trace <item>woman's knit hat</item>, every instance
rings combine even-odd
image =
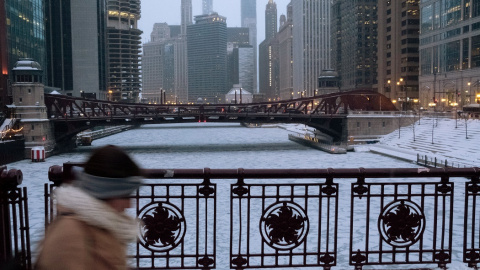
[[[87,193],[98,199],[104,199],[128,197],[141,185],[140,170],[133,160],[122,150],[118,147],[112,145],[108,145],[95,150],[84,166],[84,172],[80,171],[75,174],[76,178],[74,185],[82,189]]]

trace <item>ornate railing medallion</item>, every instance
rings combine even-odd
[[[143,223],[140,229],[140,243],[147,249],[158,252],[165,252],[174,249],[182,241],[186,231],[186,223],[182,213],[176,206],[167,202],[154,202],[145,206],[140,213],[139,216]]]

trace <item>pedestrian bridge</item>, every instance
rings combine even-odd
[[[100,125],[135,125],[173,123],[204,122],[233,122],[259,124],[280,123],[295,123],[304,124],[315,128],[331,136],[337,141],[344,139],[344,122],[347,114],[352,111],[396,111],[395,107],[389,99],[383,95],[369,90],[356,90],[358,91],[341,92],[311,97],[270,102],[239,104],[156,104],[122,103],[50,94],[45,94],[45,102],[48,117],[54,126],[56,142],[70,139],[81,131]]]

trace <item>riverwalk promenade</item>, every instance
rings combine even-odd
[[[472,119],[430,118],[422,118],[411,125],[402,128],[384,136],[380,140],[378,144],[358,145],[355,148],[356,151],[368,151],[409,162],[417,162],[417,157],[431,161],[437,161],[437,164],[446,164],[453,167],[472,167],[479,166],[480,162],[480,120]]]

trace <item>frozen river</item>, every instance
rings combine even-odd
[[[20,169],[24,176],[23,186],[28,187],[31,234],[34,243],[43,236],[44,209],[43,184],[48,181],[47,176],[48,168],[53,165],[61,165],[65,162],[83,162],[94,147],[110,144],[121,146],[128,151],[142,168],[201,168],[208,167],[213,169],[226,168],[234,169],[239,168],[332,168],[402,168],[417,167],[417,165],[381,156],[368,152],[350,152],[345,155],[332,155],[288,141],[288,131],[281,128],[247,128],[234,124],[193,123],[195,124],[150,125],[93,141],[92,146],[78,148],[74,151],[51,157],[40,163],[33,163],[28,160],[8,164],[8,169]],[[229,236],[229,217],[220,214],[227,211],[221,207],[228,208],[230,183],[219,183],[219,194],[217,229],[217,269],[229,269],[229,250],[228,246]],[[333,269],[353,269],[348,264],[349,237],[348,232],[348,215],[339,220],[338,266]],[[339,191],[340,210],[343,203],[348,205],[350,197],[349,190]],[[454,252],[454,261],[461,261],[462,253]],[[454,241],[455,249],[460,252],[462,245]],[[462,264],[458,264],[449,269],[463,269]],[[463,210],[463,204],[458,208]],[[464,220],[457,220],[463,224]]]

